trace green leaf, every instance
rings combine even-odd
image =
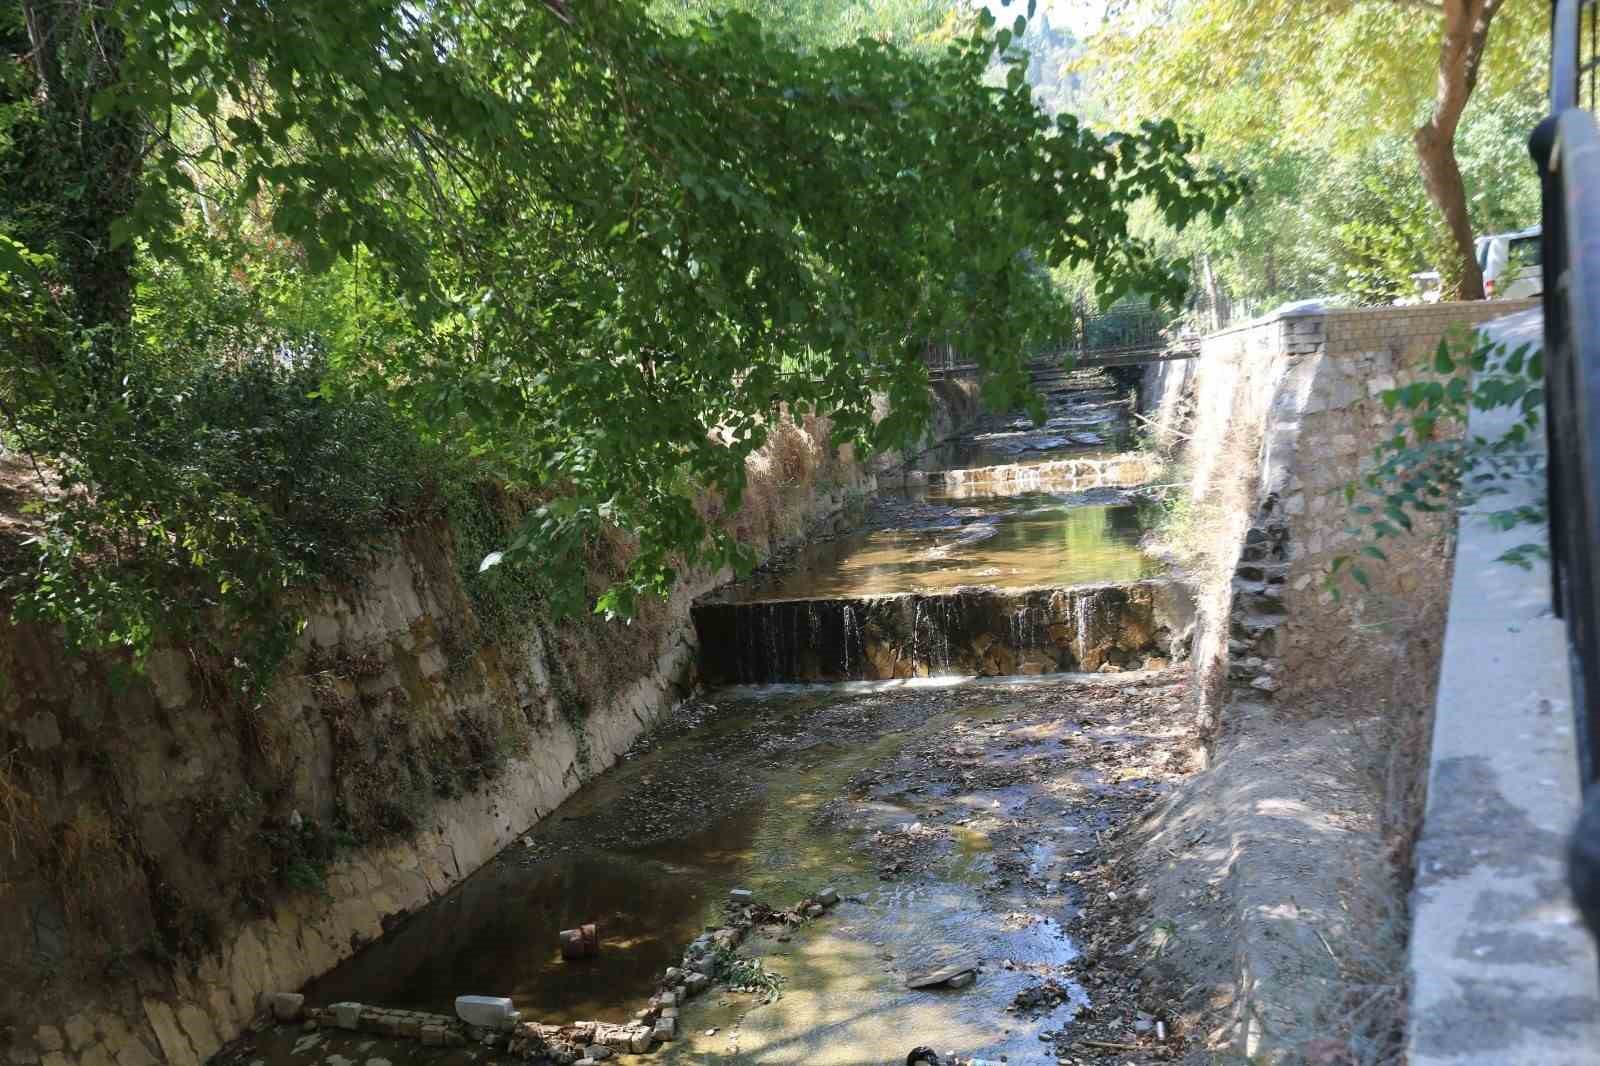
[[[1455,361],[1451,355],[1448,340],[1441,340],[1438,344],[1433,362],[1433,369],[1440,374],[1448,374],[1453,373],[1456,367]]]

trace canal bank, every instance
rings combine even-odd
[[[1193,617],[1181,579],[1142,551],[1139,503],[1117,480],[1141,469],[1135,456],[1105,450],[1126,438],[1127,403],[1094,374],[1043,383],[1049,406],[1043,426],[995,420],[937,454],[984,462],[1001,446],[1049,468],[1094,461],[1113,475],[1092,490],[1026,473],[982,493],[982,480],[921,457],[884,483],[856,526],[811,543],[695,605],[702,677],[713,682],[762,682],[713,689],[681,706],[623,757],[482,871],[304,990],[312,1008],[347,1002],[449,1015],[457,994],[507,995],[530,1027],[528,1040],[433,1054],[505,1055],[509,1052],[570,1062],[601,1027],[669,1021],[668,1061],[855,1062],[900,1060],[918,1043],[981,1058],[1065,1052],[1091,1033],[1148,1036],[1153,1049],[1182,1047],[1179,1019],[1151,1020],[1136,990],[1108,980],[1100,961],[1121,931],[1117,923],[1078,930],[1089,902],[1104,902],[1095,879],[1104,836],[1161,794],[1188,768],[1181,667]],[[703,929],[741,920],[727,906],[735,887],[780,910],[829,889],[842,902],[798,925],[751,922],[741,948],[769,994],[751,995],[726,978],[701,997],[662,1009],[683,951]],[[240,1061],[338,1063],[349,1036],[269,1029],[228,1052]],[[560,930],[594,923],[601,948],[594,959],[562,960]],[[390,1048],[380,1032],[372,1055],[391,1061],[423,1054],[405,1040]],[[966,980],[909,987],[947,967]],[[1069,424],[1082,441],[1060,439]]]

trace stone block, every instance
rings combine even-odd
[[[611,1047],[601,1044],[587,1046],[584,1050],[585,1056],[590,1060],[597,1062],[604,1060],[612,1056],[613,1050]]]
[[[677,1031],[677,1023],[675,1018],[665,1018],[657,1019],[653,1031],[653,1037],[658,1040],[669,1041],[675,1039]]]
[[[630,1041],[630,1051],[636,1054],[647,1053],[655,1040],[653,1026],[648,1028],[642,1027],[637,1028],[633,1031]]]
[[[456,997],[455,1006],[456,1016],[465,1023],[494,1031],[510,1030],[520,1018],[520,1013],[516,1011],[510,998],[478,995],[464,995]]]
[[[285,1023],[299,1021],[304,1013],[305,996],[301,994],[292,992],[274,992],[266,994],[264,1007],[276,1021]]]
[[[363,1005],[359,1003],[347,1001],[335,1004],[331,1007],[335,1016],[335,1022],[339,1028],[354,1031],[359,1028]]]
[[[420,1035],[422,1043],[426,1046],[443,1046],[445,1042],[445,1029],[440,1025],[428,1024],[421,1027]]]
[[[832,888],[824,888],[816,897],[818,903],[826,907],[831,907],[838,903],[840,898],[838,891]]]

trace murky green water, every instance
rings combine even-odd
[[[457,994],[509,995],[529,1019],[625,1021],[654,992],[659,975],[706,925],[716,923],[729,889],[743,886],[778,905],[790,905],[827,884],[851,892],[870,882],[851,835],[815,822],[818,810],[838,795],[853,772],[904,744],[910,725],[928,726],[940,718],[892,723],[886,734],[843,743],[824,729],[805,737],[818,696],[798,696],[780,709],[764,701],[730,702],[702,729],[664,745],[592,783],[561,808],[554,822],[533,831],[538,844],[558,841],[558,854],[520,861],[516,846],[409,922],[305,989],[313,1005],[349,1000],[450,1013]],[[669,778],[675,789],[693,790],[696,779],[734,803],[716,802],[698,823],[668,825],[666,833],[630,846],[581,847],[583,839],[627,823],[622,809],[641,802],[637,793]],[[602,946],[598,958],[568,962],[560,958],[558,932],[589,921],[597,924]],[[780,764],[768,766],[762,751],[762,735],[799,737]],[[749,798],[720,786],[723,776],[737,777]],[[854,716],[846,716],[841,726],[852,735],[860,734]],[[720,763],[703,777],[689,770]],[[663,812],[664,824],[682,819]]]
[[[793,599],[868,598],[906,592],[940,592],[970,586],[1022,589],[1130,582],[1162,574],[1165,565],[1141,550],[1139,542],[1145,530],[1138,505],[1128,504],[1093,506],[1059,494],[1033,493],[998,499],[980,499],[948,505],[937,517],[854,534],[810,546],[779,574],[758,576],[727,591],[722,597],[735,602]]]

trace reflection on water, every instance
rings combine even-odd
[[[509,995],[531,1018],[625,1020],[633,1004],[653,992],[655,978],[699,931],[706,904],[729,882],[739,850],[683,848],[684,861],[674,863],[606,853],[556,858],[529,870],[509,863],[491,866],[425,913],[305,989],[311,1002],[327,1004],[347,999],[452,1014],[455,997],[462,994]],[[557,931],[587,922],[598,924],[602,948],[597,958],[564,963],[557,948]],[[750,817],[727,819],[716,828],[724,840],[749,840]]]
[[[1075,506],[1055,495],[1028,494],[950,509],[948,521],[941,524],[873,530],[816,544],[802,552],[788,572],[758,577],[727,590],[725,596],[735,602],[795,599],[860,598],[914,592],[942,592],[966,586],[1024,589],[1138,581],[1162,573],[1162,564],[1139,549],[1143,527],[1137,505]]]
[[[533,831],[536,838],[556,833],[601,841],[642,803],[635,791],[639,783],[681,774],[684,766],[731,741],[735,751],[722,769],[760,782],[759,798],[713,816],[689,831],[636,846],[596,846],[534,862],[493,862],[409,921],[304,989],[311,1003],[322,1005],[348,1000],[451,1014],[458,994],[509,996],[529,1020],[625,1022],[654,992],[661,972],[680,957],[684,946],[717,918],[730,887],[744,886],[776,904],[792,903],[827,883],[848,889],[861,864],[839,832],[814,824],[815,814],[858,768],[897,749],[906,739],[898,730],[848,747],[818,742],[773,768],[759,759],[760,747],[742,737],[754,727],[746,716],[731,708],[720,718],[597,779],[562,807],[561,825],[549,822]],[[593,921],[601,938],[599,957],[571,962],[559,958],[558,932]],[[801,730],[815,701],[802,696],[789,700],[782,714],[763,714],[759,732]],[[706,773],[704,788],[724,787]]]

